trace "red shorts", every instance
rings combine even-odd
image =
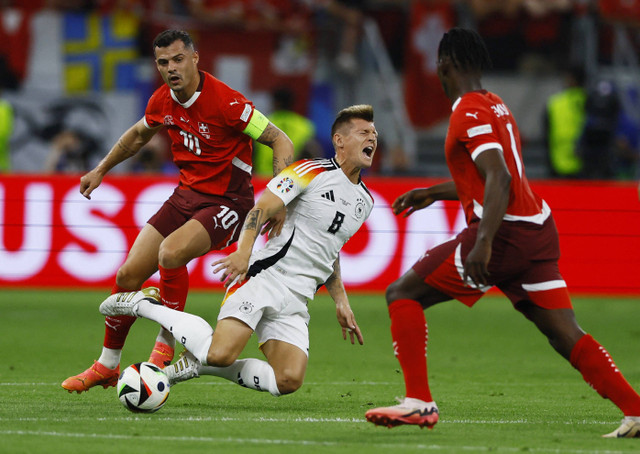
[[[211,250],[223,249],[238,239],[245,217],[254,205],[254,198],[239,198],[235,199],[214,195],[202,194],[189,189],[178,187],[165,203],[148,221],[165,238],[184,224],[190,219],[194,219],[200,222],[208,232],[211,239]]]
[[[462,279],[463,275],[463,264],[477,237],[478,222],[474,222],[453,239],[445,242],[431,249],[413,265],[413,270],[430,286],[462,302],[470,307],[492,286],[496,286],[511,300],[514,305],[523,300],[530,301],[539,306],[548,309],[572,308],[567,288],[558,268],[559,250],[558,233],[553,219],[550,215],[543,225],[539,225],[525,222],[503,222],[493,241],[491,258],[488,268],[490,274],[487,287],[478,288],[472,283],[465,284]]]

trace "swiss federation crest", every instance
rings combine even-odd
[[[175,124],[173,119],[172,115],[166,115],[163,120],[163,124],[166,125],[173,125]]]
[[[207,134],[210,133],[208,125],[204,123],[200,122],[198,122],[198,128],[199,132],[203,134]]]
[[[292,179],[288,177],[283,177],[277,185],[277,190],[279,190],[282,194],[287,193],[293,188],[294,184],[294,183]]]

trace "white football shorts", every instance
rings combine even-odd
[[[308,325],[310,317],[307,306],[307,298],[292,291],[267,270],[263,271],[246,281],[239,288],[229,287],[218,316],[218,320],[231,317],[241,320],[255,331],[260,345],[272,339],[286,342],[299,347],[308,357],[309,343]]]

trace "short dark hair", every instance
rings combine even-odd
[[[342,109],[337,115],[331,129],[331,138],[335,134],[338,129],[347,123],[354,119],[361,119],[372,123],[374,119],[374,113],[372,105],[360,104],[362,105],[355,105]]]
[[[439,58],[446,56],[450,57],[455,67],[463,71],[470,72],[479,72],[492,67],[491,59],[485,43],[481,36],[477,32],[473,30],[455,27],[444,34],[439,44],[438,53]]]
[[[178,40],[182,41],[185,47],[195,50],[193,41],[190,35],[186,31],[173,29],[168,29],[158,34],[154,40],[153,45],[154,54],[156,47],[162,48],[170,46],[174,42]]]

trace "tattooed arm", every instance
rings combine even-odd
[[[287,135],[272,123],[270,122],[257,140],[259,142],[272,148],[273,152],[273,176],[277,175],[285,168],[293,162],[294,149],[291,141]]]
[[[287,135],[272,123],[270,122],[257,140],[259,142],[272,148],[273,152],[273,175],[275,176],[292,163],[294,151],[292,142]],[[282,229],[286,215],[286,209],[269,216],[269,222],[265,224],[261,233],[269,232],[270,237],[279,235]]]
[[[156,133],[161,128],[149,129],[144,124],[144,119],[141,119],[124,133],[108,153],[93,170],[81,177],[80,184],[80,191],[85,198],[90,199],[90,195],[93,190],[99,186],[105,174],[118,164],[136,154]]]
[[[280,211],[284,212],[284,202],[267,188],[266,188],[255,205],[248,214],[246,218],[239,237],[237,250],[226,257],[212,263],[214,274],[223,271],[221,281],[226,281],[226,286],[234,281],[236,277],[239,277],[239,283],[243,281],[248,270],[251,253],[256,240],[264,223]]]

